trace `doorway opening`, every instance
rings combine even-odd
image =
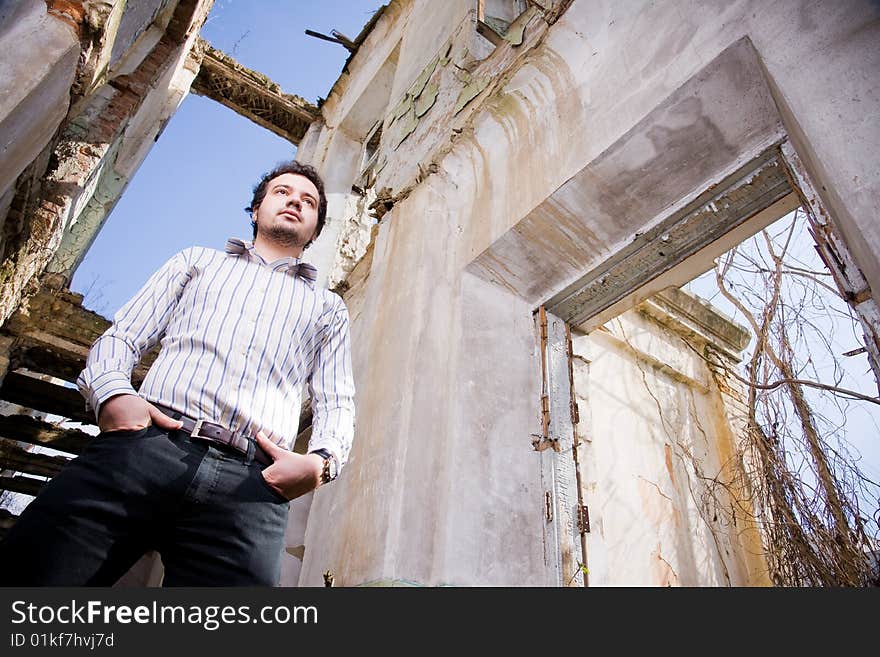
[[[833,241],[833,228],[817,219],[816,202],[796,181],[796,156],[787,144],[769,151],[706,192],[545,304],[548,315],[568,325],[571,337],[567,348],[573,405],[571,433],[578,515],[590,514],[578,562],[591,584],[652,583],[659,585],[864,585],[876,583],[880,462],[875,441],[880,420],[870,326],[861,299],[839,268],[842,243]]]

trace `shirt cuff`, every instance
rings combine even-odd
[[[110,371],[101,374],[93,380],[87,399],[88,404],[94,411],[96,421],[98,418],[101,405],[110,398],[120,394],[126,394],[137,395],[137,392],[131,384],[130,379],[125,373],[121,372]]]
[[[311,453],[317,450],[326,450],[332,456],[336,466],[337,474],[340,472],[345,463],[341,458],[341,446],[339,441],[332,437],[321,437],[310,441],[307,448],[307,452]]]

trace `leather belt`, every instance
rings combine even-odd
[[[266,466],[270,465],[274,462],[257,443],[254,439],[244,434],[233,432],[218,424],[202,420],[195,420],[169,408],[156,404],[157,408],[167,415],[182,422],[182,426],[178,431],[185,433],[191,440],[200,440],[227,446],[245,455],[249,453],[252,444],[254,452],[254,460]]]

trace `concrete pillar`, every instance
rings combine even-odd
[[[47,145],[67,113],[70,99],[70,88],[74,80],[80,49],[80,43],[73,27],[46,12],[46,4],[41,0],[25,0],[14,3],[5,3],[0,13],[0,50],[15,55],[0,57],[0,196],[4,195],[23,171]]]

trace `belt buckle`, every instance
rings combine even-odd
[[[204,422],[204,420],[200,419],[197,420],[191,433],[190,434],[190,438],[199,438],[203,437],[199,433]]]

